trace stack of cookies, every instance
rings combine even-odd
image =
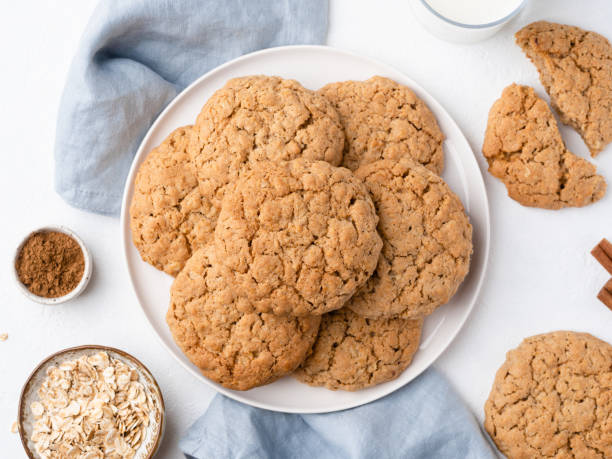
[[[166,320],[178,346],[206,377],[230,389],[243,390],[269,383],[291,372],[302,382],[332,389],[357,390],[396,378],[410,363],[419,345],[423,318],[451,299],[468,272],[472,248],[472,229],[461,202],[438,175],[443,170],[443,136],[431,111],[410,89],[383,77],[329,84],[317,92],[304,89],[298,82],[264,75],[232,79],[205,103],[193,126],[180,127],[148,155],[138,171],[130,212],[133,240],[144,261],[175,277]]]

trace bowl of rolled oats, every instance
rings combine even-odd
[[[24,385],[19,401],[18,428],[22,443],[29,458],[60,459],[92,459],[96,458],[123,459],[147,459],[153,457],[159,447],[163,435],[165,414],[163,398],[158,385],[149,370],[134,357],[120,350],[104,346],[88,345],[65,349],[48,357],[37,366]]]

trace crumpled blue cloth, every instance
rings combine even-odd
[[[443,376],[433,369],[429,369],[409,384],[384,398],[363,406],[335,413],[298,415],[273,412],[248,406],[217,394],[205,414],[193,424],[180,442],[180,448],[189,459],[227,458],[312,459],[331,458],[336,459],[387,458],[484,459],[497,458],[474,417]]]
[[[207,71],[233,58],[259,49],[292,44],[323,44],[327,31],[328,1],[322,0],[102,0],[93,13],[70,69],[59,110],[55,148],[55,186],[58,193],[71,205],[94,212],[115,215],[119,213],[123,188],[135,151],[151,124],[164,107],[185,87]]]

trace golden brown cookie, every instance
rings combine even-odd
[[[364,81],[348,81],[328,84],[318,91],[330,100],[338,112],[346,134],[343,160],[342,165],[354,171],[360,166],[381,159],[398,159],[407,155],[437,174],[442,173],[444,160],[443,145],[444,137],[433,114],[424,102],[420,99],[407,87],[387,78],[376,76]]]
[[[510,459],[567,458],[612,458],[612,346],[588,334],[565,331],[560,331],[526,338],[517,349],[509,351],[505,362],[498,371],[488,400],[485,405],[485,427],[500,450]]]
[[[226,194],[215,232],[216,252],[220,261],[228,267],[232,274],[231,282],[238,294],[246,296],[257,310],[264,312],[319,315],[341,307],[370,276],[375,269],[382,242],[376,230],[378,220],[373,203],[363,183],[347,169],[332,166],[327,162],[299,159],[278,163],[262,163],[244,173],[233,189]]]
[[[604,196],[606,188],[605,179],[596,173],[596,168],[589,162],[576,156],[566,149],[553,116],[546,103],[536,95],[532,87],[513,84],[504,89],[501,98],[494,103],[490,111],[483,147],[483,153],[489,164],[489,172],[503,181],[507,188],[510,197],[525,206],[558,209],[565,207],[581,207],[597,201]]]
[[[224,268],[216,262],[213,246],[207,246],[194,253],[176,278],[171,289],[171,302],[166,318],[176,343],[206,377],[230,389],[243,390],[269,383],[282,376],[291,372],[302,362],[309,352],[316,337],[321,317],[311,316],[300,318],[263,313],[242,312],[251,309],[234,300],[232,287],[219,272]]]
[[[398,162],[391,160],[382,160],[360,167],[354,174],[363,180],[371,195],[379,217],[378,230],[384,244],[374,274],[345,306],[362,316],[373,317],[400,315],[403,319],[416,319],[430,314],[439,306],[447,303],[455,293],[468,272],[472,250],[472,229],[461,202],[440,177],[409,158],[403,158]]]
[[[190,148],[190,153],[196,165],[203,195],[209,200],[212,206],[212,219],[216,220],[227,185],[234,182],[243,170],[260,161],[282,161],[302,157],[315,160],[323,160],[335,165],[341,164],[344,141],[344,133],[337,113],[328,100],[316,93],[302,87],[297,81],[267,76],[249,76],[230,80],[207,101],[197,118]]]
[[[517,43],[538,69],[541,82],[550,96],[552,105],[559,113],[563,123],[571,125],[579,132],[591,152],[592,156],[596,155],[612,141],[612,46],[606,38],[599,34],[576,27],[542,21],[530,24],[517,32],[515,36]]]
[[[143,260],[173,276],[179,272],[193,251],[212,240],[217,215],[212,211],[210,203],[202,193],[197,180],[195,168],[191,161],[187,150],[191,133],[191,126],[177,128],[157,147],[150,152],[140,167],[136,176],[130,210],[130,224],[133,241]]]
[[[367,319],[345,308],[323,315],[318,337],[311,354],[295,373],[297,379],[312,386],[323,386],[333,390],[340,389],[354,391],[386,382],[395,379],[410,365],[419,345],[423,321],[394,318]]]

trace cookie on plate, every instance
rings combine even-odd
[[[224,268],[216,262],[212,244],[196,251],[176,278],[171,289],[171,300],[166,319],[176,343],[206,377],[230,389],[243,390],[269,383],[280,377],[293,371],[307,356],[316,338],[321,317],[311,316],[301,318],[264,313],[242,312],[251,309],[234,300],[232,287],[219,272]]]
[[[407,87],[387,78],[376,76],[364,81],[347,81],[328,84],[318,91],[330,100],[338,112],[346,135],[343,161],[342,165],[354,171],[362,165],[381,159],[398,159],[405,156],[409,156],[438,175],[442,172],[444,160],[443,145],[444,137],[431,110]]]
[[[522,458],[612,458],[612,346],[588,334],[565,331],[560,331],[527,338],[515,349],[508,352],[506,360],[498,371],[488,400],[485,405],[485,428],[498,447],[509,459]]]
[[[606,38],[599,34],[572,26],[541,21],[527,25],[516,33],[516,41],[537,68],[543,85],[550,96],[552,105],[559,113],[563,123],[571,125],[579,132],[594,157],[612,141],[612,46]]]
[[[134,191],[130,207],[130,225],[133,241],[143,260],[173,276],[179,272],[193,251],[212,240],[216,218],[208,200],[202,195],[194,166],[187,151],[190,140],[192,126],[177,128],[157,147],[149,153],[139,169],[134,182]]]
[[[323,160],[335,165],[341,164],[344,141],[344,133],[337,113],[330,103],[322,96],[301,86],[297,81],[268,76],[249,76],[229,80],[224,87],[215,92],[203,107],[196,120],[190,150],[201,184],[202,192],[211,203],[215,220],[218,215],[227,185],[234,182],[243,170],[260,161],[283,161],[302,157],[314,160]]]
[[[323,316],[318,336],[311,354],[295,373],[296,378],[302,382],[315,386],[323,386],[333,390],[340,389],[354,391],[386,382],[395,379],[410,365],[419,345],[423,321],[394,318],[367,319],[345,308]]]
[[[354,173],[365,182],[379,215],[378,231],[384,243],[374,274],[347,304],[348,308],[363,316],[374,317],[399,315],[406,320],[423,317],[431,313],[439,306],[447,303],[456,291],[468,272],[472,250],[472,228],[460,200],[440,177],[409,158],[404,158],[399,161],[381,160],[361,167]]]
[[[382,242],[376,230],[378,220],[373,203],[364,184],[347,169],[333,166],[326,162],[302,159],[278,163],[262,162],[244,173],[232,189],[226,194],[215,232],[215,242],[218,259],[227,266],[232,276],[231,283],[238,294],[246,296],[258,311],[282,314],[304,315],[311,314],[318,315],[340,308],[370,276],[375,269]]]
[[[513,84],[504,89],[501,98],[496,101],[490,109],[483,147],[483,153],[489,164],[489,172],[503,181],[510,197],[525,206],[553,209],[568,207],[581,207],[597,201],[605,195],[606,185],[604,178],[596,173],[595,166],[566,149],[552,113],[545,102],[537,96],[531,87]]]

